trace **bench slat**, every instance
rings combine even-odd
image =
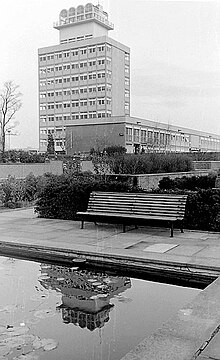
[[[118,211],[117,213],[113,210],[114,211],[107,210],[109,211],[90,211],[86,213],[89,215],[99,214],[101,216],[108,216],[108,214],[114,215],[117,217],[119,214],[121,217],[122,213],[125,217],[135,218],[134,217],[138,218],[139,217],[149,217],[151,218],[156,217],[161,219],[162,221],[164,217],[165,218],[174,218],[183,219],[184,215],[185,214],[180,214],[162,213],[137,213],[133,214],[129,213],[125,213],[124,211]]]
[[[84,215],[93,217],[96,216],[100,216],[100,217],[104,216],[109,217],[113,217],[117,218],[119,217],[117,214],[109,212],[110,213],[104,213],[104,214],[97,212],[91,212],[93,213],[87,212],[79,212],[76,214],[80,215]],[[133,218],[140,219],[154,220],[152,219],[158,220],[162,220],[160,216],[141,216],[135,215],[131,217]],[[163,219],[169,221],[182,220],[182,218],[177,216],[176,217],[172,216],[168,217],[167,215],[167,217],[163,217]],[[119,216],[125,218],[130,219],[130,218],[129,214],[125,214],[123,213]]]
[[[136,214],[140,213],[145,214],[151,214],[155,213],[162,214],[184,214],[184,210],[175,210],[175,211],[163,209],[135,209],[135,211],[128,211],[128,209],[126,208],[117,208],[113,207],[105,208],[101,207],[97,207],[95,208],[86,210],[89,212],[95,211],[100,212],[106,212],[110,211],[113,212],[123,212],[129,214]]]

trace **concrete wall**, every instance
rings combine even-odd
[[[124,133],[125,129],[124,124],[113,124],[109,123],[107,124],[100,124],[80,125],[76,125],[71,127],[67,127],[66,132],[66,147],[68,155],[74,155],[74,153],[83,152],[85,151],[88,152],[93,148],[98,148],[103,149],[104,147],[118,145],[125,146],[125,138]]]
[[[209,171],[203,170],[200,171],[186,172],[166,173],[154,174],[138,175],[137,178],[137,185],[141,188],[147,190],[156,189],[158,186],[160,180],[165,177],[169,177],[170,179],[174,179],[174,178],[186,176],[187,177],[191,177],[197,175],[208,175]]]
[[[111,175],[111,179],[114,176],[120,181],[120,176],[125,182],[125,178],[127,178],[127,181],[138,186],[139,187],[144,190],[150,190],[158,188],[159,182],[159,181],[163,179],[161,178],[168,177],[172,179],[179,177],[184,177],[182,176],[190,177],[198,175],[202,175],[204,176],[209,174],[209,171],[205,170],[197,170],[199,171],[185,172],[165,173],[150,174],[130,175],[125,175],[127,174],[122,175]]]
[[[125,53],[121,49],[114,47],[112,47],[112,116],[124,116],[125,114]],[[130,100],[128,96],[128,101],[130,104]],[[130,112],[126,112],[127,115]]]
[[[27,163],[5,164],[0,164],[0,179],[6,179],[9,175],[14,176],[14,177],[19,179],[24,178],[31,173],[32,173],[36,176],[42,175],[45,173],[52,173],[57,175],[61,175],[63,172],[63,162],[61,161],[52,161],[49,163]]]

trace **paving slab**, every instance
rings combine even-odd
[[[194,245],[177,245],[176,247],[172,248],[168,251],[172,256],[173,254],[180,255],[184,255],[191,256],[196,254],[202,250],[205,249],[206,246]]]
[[[203,257],[216,258],[220,259],[220,246],[210,245],[208,245],[198,253],[197,252],[196,256]]]
[[[143,251],[149,252],[164,253],[174,248],[179,245],[173,244],[164,243],[160,243],[158,244],[150,245],[144,248]]]

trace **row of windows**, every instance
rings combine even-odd
[[[75,49],[66,51],[62,51],[48,54],[40,55],[39,58],[40,62],[43,61],[49,61],[53,60],[66,59],[71,57],[69,56],[74,56],[72,57],[89,54],[97,52],[104,52],[106,48],[107,53],[111,51],[111,46],[106,44],[101,44],[96,46],[91,46],[80,48]]]
[[[57,140],[59,141],[55,141],[55,146],[61,147],[62,149],[65,145],[65,143],[64,139],[63,141],[61,140]],[[40,140],[40,147],[47,147],[47,142],[46,140],[42,140],[41,142]]]
[[[125,61],[129,61],[129,57],[130,58],[128,53],[125,53]]]
[[[202,137],[201,140],[201,144],[205,146],[206,145],[212,143],[220,143],[220,139],[218,139],[212,138],[211,136],[206,138]]]
[[[125,110],[129,110],[129,103],[125,102]]]
[[[48,98],[56,96],[71,96],[71,95],[87,93],[100,92],[111,91],[111,85],[109,84],[105,85],[96,86],[82,87],[69,89],[65,89],[61,90],[44,92],[40,92],[40,98]]]
[[[41,128],[40,130],[40,134],[46,135],[47,134],[56,134],[56,136],[61,136],[64,131],[65,131],[65,127],[63,128]]]
[[[60,44],[62,44],[74,42],[80,41],[92,38],[94,36],[91,34],[87,34],[87,35],[75,37],[66,39],[62,39],[60,42]]]
[[[129,78],[127,77],[125,77],[125,86],[129,86],[130,82],[129,83]]]
[[[125,97],[129,97],[130,93],[129,90],[125,89]]]
[[[111,105],[111,99],[109,98],[91,98],[93,99],[83,100],[77,100],[70,102],[53,102],[46,104],[41,104],[40,107],[40,111],[44,111],[48,109],[48,110],[55,109],[64,109],[72,107],[92,106],[101,105]]]
[[[69,114],[61,115],[53,116],[55,115],[43,116],[40,117],[40,121],[43,123],[50,122],[60,122],[64,121],[82,119],[93,118],[110,117],[111,115],[111,111],[106,111],[108,112],[102,111],[96,111],[82,112],[78,112],[77,110],[77,112]]]
[[[76,69],[94,66],[105,65],[106,63],[109,67],[111,64],[111,59],[109,58],[97,58],[99,59],[88,61],[77,62],[62,64],[64,65],[59,65],[52,67],[51,66],[45,67],[41,67],[39,71],[41,73],[39,74],[44,74],[51,73],[59,71],[68,71],[71,69]]]
[[[110,79],[111,77],[111,71],[100,71],[98,72],[93,72],[85,73],[80,75],[76,75],[72,76],[52,78],[48,79],[40,80],[40,84],[41,88],[43,86],[58,84],[64,84],[77,81],[83,81],[95,79],[106,78]]]
[[[176,134],[164,133],[157,131],[149,130],[142,130],[138,129],[126,128],[126,141],[131,141],[144,143],[157,144],[170,144],[171,140],[173,142],[185,142],[185,143],[189,142],[189,136],[185,135]]]

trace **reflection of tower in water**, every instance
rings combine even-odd
[[[114,305],[110,304],[110,299],[120,293],[131,287],[131,282],[129,278],[109,275],[105,273],[91,271],[84,269],[79,269],[75,267],[71,268],[61,266],[41,264],[41,275],[39,279],[40,283],[46,288],[55,290],[62,293],[62,304],[57,308],[62,310],[62,318],[65,323],[71,323],[90,330],[103,327],[105,323],[109,321],[109,312]]]

